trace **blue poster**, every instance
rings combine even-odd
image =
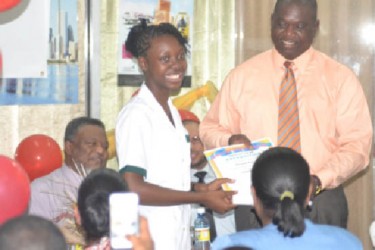
[[[46,62],[47,60],[47,72],[40,72],[40,79],[33,76],[22,78],[0,78],[0,105],[22,105],[45,104],[73,104],[78,103],[78,75],[79,71],[78,64],[77,4],[77,0],[51,0],[50,3],[49,25],[45,27],[48,28],[48,39],[44,42],[48,43],[48,47]],[[7,63],[6,58],[3,58],[3,66]],[[25,28],[29,29],[30,25]]]

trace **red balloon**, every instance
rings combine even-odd
[[[60,148],[56,141],[50,137],[46,135],[39,134],[35,134],[28,137],[21,141],[16,150],[15,158],[21,165],[26,171],[31,181],[37,178],[48,174],[62,165],[62,153]]]
[[[0,3],[0,12],[8,10],[14,7],[20,3],[22,1],[20,0],[1,0]]]
[[[14,160],[0,154],[0,221],[0,225],[6,221],[10,219],[21,215],[27,212],[28,205],[30,197],[30,184],[29,179],[24,169]]]
[[[2,54],[0,49],[0,79],[2,76]]]

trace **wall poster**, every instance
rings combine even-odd
[[[77,0],[58,0],[42,1],[28,0],[6,12],[0,13],[0,49],[3,67],[0,79],[0,105],[20,105],[74,103],[78,103],[78,67]]]
[[[191,50],[193,19],[193,10],[194,0],[120,0],[119,11],[119,30],[118,79],[118,86],[140,86],[143,81],[143,77],[142,73],[138,67],[136,60],[129,55],[125,48],[125,43],[128,34],[131,27],[139,23],[140,19],[146,19],[149,24],[157,24],[163,22],[169,22],[177,27],[183,36],[188,40],[190,49]],[[188,54],[187,58],[188,64],[188,68],[183,83],[183,87],[191,87],[191,54]]]

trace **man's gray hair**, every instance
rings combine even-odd
[[[105,127],[103,123],[103,122],[98,119],[87,117],[79,117],[70,121],[67,126],[65,132],[64,141],[72,141],[77,133],[78,130],[83,126],[88,125],[92,125],[100,127],[104,129],[105,131]]]

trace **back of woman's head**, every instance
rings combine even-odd
[[[94,170],[84,179],[79,188],[78,193],[78,208],[81,219],[81,225],[85,232],[86,239],[88,242],[98,240],[102,237],[109,236],[109,197],[111,193],[116,192],[128,191],[127,185],[118,172],[111,169],[98,169]]]
[[[150,48],[152,39],[158,37],[165,35],[169,35],[175,37],[178,42],[184,49],[186,53],[188,52],[187,41],[186,40],[177,29],[176,27],[169,23],[161,23],[157,25],[147,25],[146,20],[142,19],[140,24],[133,26],[130,31],[127,38],[126,43],[125,41],[126,50],[130,52],[133,56],[137,58],[141,56],[145,56],[148,49]]]
[[[273,223],[277,225],[279,231],[283,232],[285,236],[293,237],[302,235],[305,229],[304,218],[304,207],[309,188],[310,178],[308,162],[298,153],[292,149],[281,147],[274,147],[261,154],[255,162],[252,171],[252,183],[258,197],[261,202],[266,213],[272,217]]]

